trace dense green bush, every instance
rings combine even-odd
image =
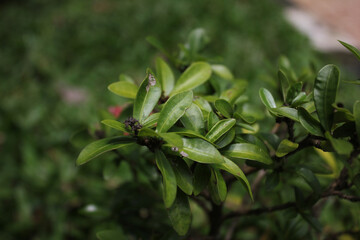
[[[359,205],[348,203],[360,201],[360,166],[358,157],[360,153],[360,101],[356,101],[351,110],[345,108],[336,96],[341,78],[339,68],[331,64],[324,66],[315,74],[309,70],[298,77],[285,57],[280,58],[278,74],[279,90],[283,99],[275,100],[270,91],[264,88],[259,91],[260,98],[269,113],[265,117],[254,109],[247,109],[245,104],[249,98],[244,93],[248,82],[235,78],[229,69],[223,65],[212,63],[200,54],[208,42],[207,37],[202,29],[195,29],[176,55],[169,54],[157,39],[151,37],[147,39],[164,54],[180,73],[174,74],[173,69],[161,58],[156,59],[156,75],[151,69],[147,70],[145,79],[138,87],[128,75],[120,75],[120,81],[108,85],[109,91],[130,100],[121,114],[122,120],[118,120],[116,116],[103,120],[103,128],[98,140],[86,146],[81,152],[76,163],[81,165],[106,152],[112,151],[114,166],[127,165],[132,177],[131,184],[139,184],[137,192],[131,198],[153,200],[152,206],[140,210],[140,219],[149,220],[158,226],[139,225],[130,221],[122,222],[113,229],[102,230],[97,234],[99,239],[116,239],[120,236],[134,238],[177,238],[171,231],[165,231],[163,213],[153,213],[161,195],[172,226],[178,235],[193,237],[207,235],[215,239],[249,238],[257,239],[263,236],[270,239],[293,239],[332,238],[342,234],[339,230],[358,237]],[[132,206],[123,205],[121,217],[132,219],[134,213],[125,211]],[[360,52],[353,46],[342,43],[360,59]],[[336,215],[337,208],[353,210],[343,216]],[[334,229],[322,229],[322,223],[329,224]],[[331,221],[330,215],[335,215],[337,221]],[[146,191],[150,191],[156,195],[149,197]],[[359,85],[358,80],[349,83]],[[126,198],[126,192],[119,194]],[[114,169],[114,174],[121,174]]]

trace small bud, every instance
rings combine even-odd
[[[188,157],[188,154],[183,151],[182,152],[181,150],[180,155],[184,157]]]

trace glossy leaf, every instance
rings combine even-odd
[[[229,102],[223,99],[219,99],[215,101],[215,107],[221,114],[227,118],[231,118],[233,114],[233,109]]]
[[[270,112],[275,113],[276,115],[289,118],[295,121],[299,121],[298,112],[296,109],[287,107],[278,107],[280,108],[275,108],[270,110]]]
[[[229,69],[226,66],[218,64],[215,64],[211,65],[212,70],[215,74],[224,79],[228,80],[232,80],[234,79],[233,75]]]
[[[105,125],[120,131],[125,132],[126,132],[126,129],[125,124],[115,120],[109,119],[107,119],[100,122],[103,123]]]
[[[285,139],[281,141],[276,151],[276,156],[278,157],[282,157],[295,150],[298,148],[299,144],[297,143],[292,142],[287,139]]]
[[[91,143],[84,148],[80,153],[76,161],[76,165],[81,165],[106,152],[128,146],[129,145],[135,142],[135,139],[134,139],[130,137],[123,136],[119,136],[121,137],[114,137],[102,139]]]
[[[211,106],[204,98],[196,96],[194,102],[198,107],[200,107],[201,110],[205,112],[211,112],[212,110]]]
[[[171,95],[174,95],[178,93],[190,90],[202,84],[208,80],[210,78],[211,74],[211,67],[208,63],[204,62],[196,62],[192,64],[186,69],[186,70],[180,77],[177,81]]]
[[[183,138],[183,143],[184,149],[182,150],[186,153],[186,157],[194,161],[202,163],[220,163],[224,161],[223,158],[216,148],[211,144],[201,139],[195,138]]]
[[[133,83],[126,81],[120,81],[113,83],[108,86],[108,89],[112,92],[122,97],[133,99],[135,99],[138,89],[138,87]]]
[[[162,109],[160,113],[156,130],[159,132],[165,132],[173,126],[181,117],[185,112],[186,109],[191,105],[193,97],[193,95],[192,91],[188,91],[186,92],[182,92],[173,96],[167,100],[167,101]]]
[[[219,139],[219,138],[225,134],[235,125],[236,121],[235,119],[225,119],[216,123],[209,131],[205,137],[211,142],[213,143]]]
[[[269,109],[275,108],[277,107],[274,99],[272,95],[267,89],[263,88],[262,87],[259,91],[260,98],[264,105]]]
[[[290,86],[290,87],[287,93],[286,101],[287,103],[291,103],[295,98],[301,91],[302,87],[302,83],[300,82],[298,82],[294,84]]]
[[[177,183],[176,176],[170,163],[166,158],[164,154],[159,150],[155,150],[156,163],[158,168],[160,171],[163,177],[163,197],[166,209],[167,208],[169,208],[174,203],[177,193]]]
[[[358,49],[351,45],[342,41],[339,41],[340,43],[355,55],[356,58],[357,56],[358,60],[360,60],[360,51]]]
[[[210,130],[219,120],[218,116],[213,112],[211,111],[208,116],[207,123],[207,129]]]
[[[353,114],[355,118],[356,131],[357,133],[359,143],[360,141],[360,101],[356,101],[354,104],[353,109]]]
[[[165,61],[161,58],[157,58],[156,61],[156,70],[157,76],[161,84],[162,89],[164,96],[168,96],[174,87],[175,81],[174,75],[171,69]]]
[[[176,176],[176,178],[177,184],[182,191],[188,195],[191,195],[193,191],[193,181],[192,174],[189,168],[186,163],[182,160],[181,159],[177,159],[177,160],[173,162],[173,169]]]
[[[197,196],[208,184],[210,179],[211,173],[211,172],[208,166],[204,164],[197,163],[195,167],[194,174],[194,180],[193,184],[194,190],[194,195]]]
[[[233,144],[231,145],[223,151],[222,150],[223,155],[230,158],[241,159],[246,159],[255,161],[260,162],[266,164],[271,164],[272,160],[267,152],[266,153],[263,149],[256,145],[248,143],[236,143],[238,144]]]
[[[156,113],[149,115],[143,122],[143,127],[152,128],[156,126],[158,121],[158,119],[160,115],[160,113]]]
[[[238,178],[245,187],[251,198],[252,200],[253,198],[251,187],[248,180],[243,172],[238,165],[237,165],[232,161],[229,159],[225,157],[224,158],[224,162],[220,164],[216,164],[215,166],[230,173]]]
[[[184,128],[174,127],[170,129],[171,131],[172,132],[178,134],[182,136],[184,136],[192,138],[200,138],[206,141],[208,141],[209,140],[202,135],[192,130],[186,129]]]
[[[303,108],[298,108],[298,110],[299,120],[302,126],[311,134],[317,136],[324,136],[322,127],[319,121],[312,117],[310,113],[309,113]]]
[[[192,218],[191,213],[191,211],[188,198],[182,191],[177,191],[177,195],[175,200],[173,204],[168,210],[168,214],[173,227],[177,233],[181,236],[185,236],[188,231],[190,227]]]
[[[152,111],[155,106],[158,102],[159,99],[161,95],[161,87],[159,82],[155,77],[151,70],[147,70],[147,76],[143,81],[137,93],[136,98],[134,104],[133,117],[139,121],[142,124]]]
[[[305,92],[301,92],[292,100],[291,105],[292,107],[296,107],[306,102],[307,100],[307,96]]]
[[[235,129],[233,127],[232,129],[218,139],[215,143],[215,144],[218,149],[223,148],[231,144],[235,137],[236,133]]]
[[[325,130],[330,131],[333,123],[334,111],[332,105],[336,99],[337,89],[339,84],[339,80],[340,74],[338,68],[334,65],[327,65],[321,69],[318,74],[315,80],[314,91],[314,100],[318,116],[321,124]]]
[[[202,111],[201,110],[196,104],[192,103],[188,109],[186,110],[184,115],[180,119],[185,128],[188,129],[192,130],[199,133],[199,134],[203,134],[205,130],[205,123]]]
[[[217,196],[214,197],[219,200],[221,202],[225,201],[227,193],[227,187],[222,175],[219,169],[214,169],[216,168],[212,169],[212,175],[210,179],[211,183],[213,189],[212,189]]]
[[[345,140],[339,139],[337,139],[331,136],[329,132],[326,132],[325,135],[326,138],[330,141],[331,145],[338,154],[343,155],[349,156],[350,154],[353,150],[353,145],[349,142]]]

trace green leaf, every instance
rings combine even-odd
[[[196,196],[200,193],[201,193],[204,188],[208,185],[210,179],[211,173],[210,169],[209,168],[206,164],[203,164],[197,163],[195,167],[194,174],[194,180],[193,184],[194,188],[194,195]]]
[[[159,150],[155,150],[156,163],[158,168],[160,171],[163,177],[163,197],[165,205],[166,209],[167,208],[171,207],[175,200],[177,191],[177,183],[176,176],[170,163],[166,158],[164,154]]]
[[[204,83],[210,78],[211,74],[211,67],[208,63],[204,62],[196,62],[192,64],[186,69],[186,70],[180,77],[177,81],[173,90],[170,95],[174,95],[180,92],[182,92],[190,90]]]
[[[126,81],[119,81],[114,83],[113,83],[108,86],[108,90],[122,97],[133,99],[135,99],[138,89],[138,87],[133,83]]]
[[[251,124],[253,124],[256,120],[256,118],[252,116],[247,116],[242,113],[236,112],[234,115],[234,116],[237,120],[241,120],[246,123]]]
[[[223,148],[230,144],[234,139],[236,134],[236,132],[234,128],[233,128],[225,134],[215,142],[215,144],[218,149]]]
[[[231,118],[233,114],[233,109],[229,102],[223,99],[219,99],[215,101],[215,107],[221,114],[227,118]]]
[[[319,121],[312,117],[310,113],[308,113],[305,109],[300,107],[298,110],[299,120],[302,126],[309,132],[310,132],[312,135],[324,137],[323,130]]]
[[[253,197],[251,187],[245,175],[238,165],[237,165],[229,159],[225,157],[224,158],[224,163],[214,165],[217,167],[228,172],[237,177],[244,186],[249,194],[252,200],[253,200]]]
[[[179,147],[177,148],[182,149],[183,146],[182,139],[180,136],[175,133],[160,133],[156,132],[152,129],[143,127],[144,128],[141,128],[138,134],[138,137],[155,137],[163,140],[168,143],[172,146]]]
[[[227,189],[226,184],[220,171],[220,170],[213,168],[210,180],[210,187],[211,185],[210,191],[213,193],[211,194],[215,203],[217,203],[225,201],[227,193]]]
[[[192,58],[196,56],[197,53],[202,50],[209,41],[209,39],[204,29],[202,28],[198,28],[191,31],[188,38],[188,48]]]
[[[105,125],[120,131],[125,132],[127,131],[125,125],[125,124],[115,120],[107,119],[100,122],[103,123]]]
[[[354,104],[353,109],[353,113],[355,120],[356,130],[359,143],[360,141],[360,101],[356,101]]]
[[[185,128],[188,129],[192,130],[199,133],[200,134],[204,134],[205,128],[204,119],[203,114],[201,110],[196,104],[192,103],[188,109],[186,110],[184,115],[180,119]]]
[[[262,87],[259,91],[259,93],[261,100],[263,103],[267,108],[268,109],[272,109],[277,107],[274,99],[272,95],[267,89],[263,88]]]
[[[158,39],[152,36],[147,36],[146,39],[147,42],[149,43],[161,52],[166,55],[167,58],[174,62],[175,62],[174,58],[170,55],[160,42]]]
[[[354,180],[352,180],[357,189],[360,190],[360,173],[359,173],[352,179]]]
[[[309,185],[313,190],[315,194],[319,195],[321,192],[321,188],[320,184],[318,180],[312,171],[306,168],[301,168],[297,170],[296,173],[304,179]]]
[[[197,106],[199,106],[202,111],[207,112],[211,112],[212,110],[211,106],[204,98],[197,96],[196,95],[194,102]]]
[[[225,119],[216,123],[209,131],[206,135],[205,137],[211,142],[213,143],[219,139],[219,138],[225,134],[235,125],[236,121],[235,119]]]
[[[338,41],[344,46],[355,55],[358,59],[359,61],[360,59],[360,51],[358,49],[351,45],[342,41]]]
[[[119,77],[119,81],[125,81],[131,83],[135,83],[133,79],[129,76],[125,74],[120,74]]]
[[[279,116],[286,117],[295,121],[299,121],[298,112],[296,109],[287,107],[280,107],[278,108],[274,108],[270,110],[269,111]]]
[[[336,110],[334,114],[334,121],[335,125],[337,123],[350,122],[355,121],[355,119],[352,113],[348,109],[336,106],[338,105],[334,103],[332,105]]]
[[[290,85],[288,80],[285,74],[282,70],[279,70],[278,73],[278,78],[280,82],[282,91],[283,99],[285,103],[287,98],[287,93]]]
[[[298,143],[291,142],[291,141],[287,139],[283,139],[280,143],[276,151],[276,156],[278,157],[282,157],[293,151],[297,149],[299,145]]]
[[[76,165],[81,165],[106,152],[128,146],[128,145],[133,143],[136,141],[133,138],[124,136],[119,136],[121,137],[114,137],[102,139],[91,143],[84,148],[80,153],[76,161]]]
[[[331,145],[338,154],[343,155],[349,156],[350,154],[353,150],[353,145],[349,142],[345,140],[333,138],[328,131],[327,133],[326,131],[325,136],[329,141],[330,141]]]
[[[292,100],[291,105],[292,107],[296,107],[306,102],[307,102],[307,96],[305,92],[301,92]]]
[[[219,120],[218,116],[213,112],[211,111],[208,116],[207,123],[207,129],[210,130]]]
[[[173,126],[182,116],[185,112],[188,107],[192,104],[193,95],[192,91],[188,91],[186,92],[182,92],[175,95],[168,99],[161,111],[160,114],[156,130],[159,132],[165,132]]]
[[[184,128],[174,127],[169,130],[173,133],[179,134],[179,135],[188,137],[193,138],[200,138],[206,141],[208,141],[209,140],[202,135],[192,130],[186,129]]]
[[[149,115],[143,122],[143,127],[151,128],[155,127],[158,121],[160,114],[161,113],[156,113]]]
[[[188,231],[191,224],[191,219],[192,219],[190,206],[189,203],[188,197],[181,191],[177,191],[177,195],[175,200],[172,206],[168,210],[168,214],[171,222],[174,229],[180,236],[184,236]]]
[[[239,80],[237,80],[235,84],[232,88],[226,90],[221,93],[220,98],[223,99],[227,100],[230,104],[234,104],[235,102],[240,96],[245,91],[248,84],[247,81]]]
[[[153,73],[148,69],[146,78],[143,81],[137,93],[136,98],[134,104],[133,117],[139,121],[142,124],[152,111],[155,106],[158,102],[159,99],[161,95],[161,87],[159,81],[157,81]]]
[[[161,84],[164,96],[168,96],[174,87],[175,81],[174,75],[171,69],[167,64],[162,58],[157,58],[156,61],[156,68],[157,76]]]
[[[236,144],[232,144],[222,152],[224,156],[231,158],[240,159],[246,159],[255,161],[260,162],[266,164],[271,164],[272,160],[267,152],[266,153],[263,149],[256,145],[248,143],[240,143]]]
[[[339,79],[340,75],[339,70],[335,65],[327,65],[321,69],[318,74],[315,80],[314,91],[314,100],[318,116],[321,124],[325,130],[330,131],[333,123],[334,111],[332,105],[336,100],[336,96],[339,83]]]
[[[201,139],[195,138],[190,139],[188,138],[183,138],[183,143],[184,149],[182,150],[186,153],[186,157],[197,162],[204,163],[220,163],[224,161],[223,158],[216,148],[211,144]]]
[[[178,161],[173,161],[173,167],[176,177],[177,184],[182,191],[188,195],[191,195],[193,191],[193,181],[192,174],[189,168],[185,162],[181,159],[176,160]]]
[[[213,64],[212,66],[211,64],[212,71],[217,75],[222,78],[226,80],[232,80],[234,79],[233,75],[229,69],[226,66],[218,64]]]
[[[302,88],[302,82],[298,82],[294,84],[292,84],[287,93],[286,101],[287,103],[291,103],[300,92],[301,92]]]

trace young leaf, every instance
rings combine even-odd
[[[319,122],[308,113],[305,109],[300,107],[298,110],[299,120],[302,126],[313,135],[318,136],[324,136],[322,127],[321,126],[320,122]]]
[[[221,114],[227,118],[231,118],[233,114],[233,109],[231,105],[226,100],[222,99],[219,99],[215,101],[215,107]]]
[[[168,99],[161,111],[160,114],[158,121],[157,128],[156,127],[157,132],[165,132],[173,126],[181,117],[185,112],[186,109],[191,105],[193,97],[193,95],[192,91],[188,91],[186,92],[182,92],[175,95]]]
[[[186,153],[186,157],[194,161],[202,163],[219,163],[224,162],[223,158],[216,148],[211,144],[201,139],[195,138],[190,139],[186,138],[183,138],[183,143],[184,149],[182,150]]]
[[[119,81],[125,81],[131,83],[135,83],[133,79],[129,76],[125,74],[120,74],[119,77]]]
[[[127,81],[120,81],[113,83],[108,86],[108,90],[122,97],[133,99],[135,99],[138,88],[135,84]]]
[[[356,130],[359,143],[360,141],[360,101],[356,101],[354,104],[353,109],[353,113],[355,120]]]
[[[142,124],[144,121],[149,115],[150,114],[157,103],[161,95],[161,87],[159,82],[155,77],[151,70],[147,70],[147,76],[142,83],[137,93],[136,98],[134,104],[133,117],[139,121]]]
[[[143,122],[143,127],[152,128],[156,126],[157,124],[158,119],[160,115],[160,113],[156,113],[149,115]]]
[[[267,152],[266,153],[263,149],[256,145],[248,143],[240,143],[236,144],[232,144],[222,152],[224,156],[237,159],[246,159],[260,162],[266,164],[271,164],[272,160]]]
[[[213,112],[211,111],[208,116],[207,123],[207,129],[210,130],[219,120],[218,116]]]
[[[289,89],[289,81],[286,76],[284,72],[281,70],[279,70],[278,73],[278,78],[280,82],[282,91],[283,98],[284,102],[286,102],[288,89]]]
[[[263,88],[262,87],[259,91],[259,93],[261,100],[263,103],[267,108],[269,110],[277,107],[274,99],[272,95],[267,89]]]
[[[360,59],[360,51],[358,49],[351,45],[342,41],[339,41],[340,43],[355,55],[358,59],[359,61]]]
[[[235,119],[225,119],[216,123],[209,131],[205,137],[211,142],[213,143],[219,139],[219,138],[225,134],[235,125],[236,121]]]
[[[80,153],[76,161],[76,165],[81,165],[106,152],[128,146],[130,144],[134,143],[136,140],[130,137],[122,136],[118,137],[114,137],[102,139],[91,143],[84,148]]]
[[[210,169],[209,168],[206,164],[203,164],[197,163],[195,167],[194,174],[194,179],[193,183],[194,189],[194,195],[197,196],[208,184],[210,179],[211,173]]]
[[[163,177],[163,197],[165,205],[166,209],[167,208],[171,207],[175,200],[177,191],[177,182],[175,174],[172,167],[170,163],[166,158],[164,154],[159,150],[155,150],[156,163],[158,168],[160,171]]]
[[[186,110],[184,115],[180,119],[185,128],[188,129],[192,130],[199,133],[199,134],[203,134],[205,130],[204,119],[203,114],[201,110],[196,104],[192,103],[188,109]]]
[[[196,62],[192,64],[186,69],[186,70],[180,77],[177,81],[173,90],[170,95],[174,95],[180,92],[182,92],[190,90],[202,84],[208,80],[210,78],[211,74],[211,67],[208,63],[204,62]]]
[[[177,160],[173,162],[173,169],[176,176],[176,178],[177,184],[182,191],[188,195],[191,195],[193,191],[193,181],[192,174],[189,168],[185,162],[181,159],[177,159]]]
[[[156,61],[156,70],[157,76],[161,84],[164,96],[168,96],[172,90],[174,86],[175,80],[174,75],[171,69],[167,64],[162,58],[157,58]]]
[[[276,156],[278,157],[282,157],[295,150],[298,148],[299,144],[297,143],[292,142],[287,139],[285,139],[280,142],[280,143],[277,150],[276,151]]]
[[[211,64],[212,71],[217,75],[222,78],[226,80],[233,80],[234,78],[231,72],[226,66],[218,64],[213,64],[212,66]]]
[[[286,101],[287,103],[291,103],[295,98],[301,91],[302,87],[302,82],[298,82],[294,84],[292,84],[287,93]]]
[[[202,50],[209,41],[209,39],[204,29],[202,28],[198,28],[191,31],[188,38],[188,43],[187,45],[192,58],[195,57],[198,52]]]
[[[332,105],[335,101],[338,87],[339,83],[339,74],[340,76],[339,69],[334,65],[327,65],[321,69],[318,74],[315,80],[314,93],[314,100],[318,116],[321,124],[325,130],[330,131],[333,124],[334,112]]]
[[[100,122],[103,123],[105,125],[120,131],[125,132],[126,132],[126,129],[125,124],[115,120],[107,119]]]
[[[177,233],[181,236],[184,236],[188,231],[191,224],[191,219],[192,219],[190,206],[189,203],[188,197],[181,191],[177,191],[177,195],[175,200],[173,204],[168,210],[168,214],[173,227]]]
[[[253,198],[253,197],[250,185],[245,175],[238,165],[237,165],[226,157],[224,157],[224,162],[220,164],[216,164],[215,166],[230,173],[238,178],[245,187],[249,194],[252,200]]]
[[[235,102],[246,89],[246,88],[248,84],[246,81],[241,80],[237,80],[235,84],[232,88],[226,90],[221,93],[220,98],[223,99],[227,100],[230,104],[234,104]]]

